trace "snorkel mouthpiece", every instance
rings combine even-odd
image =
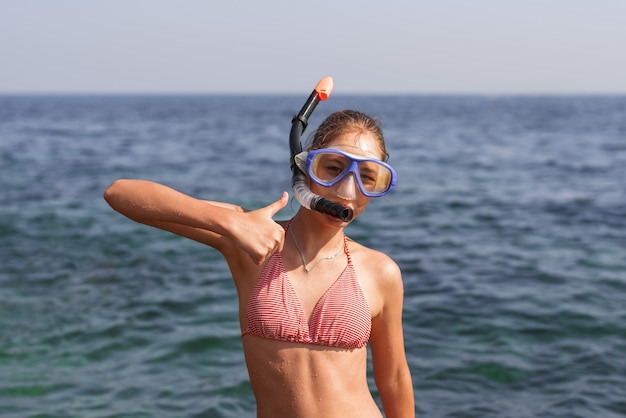
[[[292,183],[292,188],[296,199],[303,207],[333,216],[345,222],[351,221],[353,217],[353,212],[350,208],[322,197],[311,192],[308,184],[308,180],[305,174],[298,166],[295,161],[295,156],[302,151],[302,147],[300,138],[308,125],[308,119],[320,101],[326,100],[331,94],[333,87],[333,79],[330,77],[326,77],[320,80],[300,111],[292,120],[292,124],[289,141],[291,157]]]

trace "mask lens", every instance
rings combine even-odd
[[[340,154],[328,152],[320,153],[315,156],[311,164],[311,172],[316,179],[324,183],[331,183],[343,174],[350,166],[350,159]]]
[[[358,163],[360,183],[366,192],[375,194],[385,192],[390,187],[391,177],[391,173],[388,168],[374,161],[362,161]]]

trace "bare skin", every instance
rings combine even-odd
[[[117,180],[107,190],[104,197],[114,209],[138,222],[163,229],[208,245],[220,251],[227,261],[238,293],[241,330],[246,329],[245,310],[249,296],[267,260],[277,251],[282,251],[282,257],[289,280],[299,298],[306,317],[310,317],[316,303],[342,272],[348,262],[345,254],[323,261],[307,274],[292,237],[272,217],[288,203],[287,194],[264,208],[250,212],[230,204],[198,200],[156,183],[137,180]],[[257,399],[257,417],[383,417],[370,394],[366,378],[367,348],[351,350],[279,341],[246,334],[243,338],[243,347],[252,387]],[[349,241],[348,245],[359,282],[369,306],[372,318],[372,330],[369,343],[372,354],[375,380],[387,417],[414,417],[413,388],[405,354],[401,320],[403,293],[401,274],[396,264],[384,254]],[[336,253],[343,242],[343,229],[347,224],[331,217],[301,208],[292,220],[291,227],[309,267],[318,259]],[[351,207],[357,217],[370,201],[348,182],[352,180],[349,176],[331,188],[312,185],[312,191]],[[367,134],[351,134],[338,137],[331,145],[355,154],[382,157],[375,139]]]

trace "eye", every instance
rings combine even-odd
[[[342,166],[336,163],[330,162],[328,162],[325,167],[325,170],[330,173],[338,174],[342,172],[343,170]]]
[[[325,156],[322,160],[322,165],[325,171],[329,173],[339,174],[344,171],[347,166],[347,162],[345,158],[338,156],[328,155],[330,156]]]
[[[364,185],[376,185],[378,178],[378,170],[371,167],[367,164],[361,163],[360,166],[359,173],[361,181]]]
[[[338,177],[345,171],[348,166],[349,162],[346,158],[340,155],[328,153],[329,154],[320,154],[316,159],[313,166],[313,171],[315,176],[325,181],[330,181]]]
[[[373,176],[368,174],[360,173],[361,181],[364,185],[375,185],[377,181],[376,177]]]

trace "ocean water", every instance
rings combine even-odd
[[[130,221],[110,209],[102,198],[102,191],[116,178],[142,178],[161,182],[197,197],[233,202],[251,208],[264,207],[289,189],[288,136],[291,118],[307,96],[0,96],[0,418],[254,417],[255,411],[239,338],[236,295],[225,262],[210,248]],[[404,325],[407,354],[414,382],[417,417],[626,417],[626,97],[335,96],[318,106],[310,122],[313,127],[331,111],[351,107],[371,113],[382,121],[393,165],[399,173],[399,185],[387,198],[373,201],[367,211],[346,230],[353,239],[389,254],[402,268],[405,286]],[[294,202],[276,216],[283,220],[293,215],[298,205]],[[379,399],[369,370],[372,394]]]

